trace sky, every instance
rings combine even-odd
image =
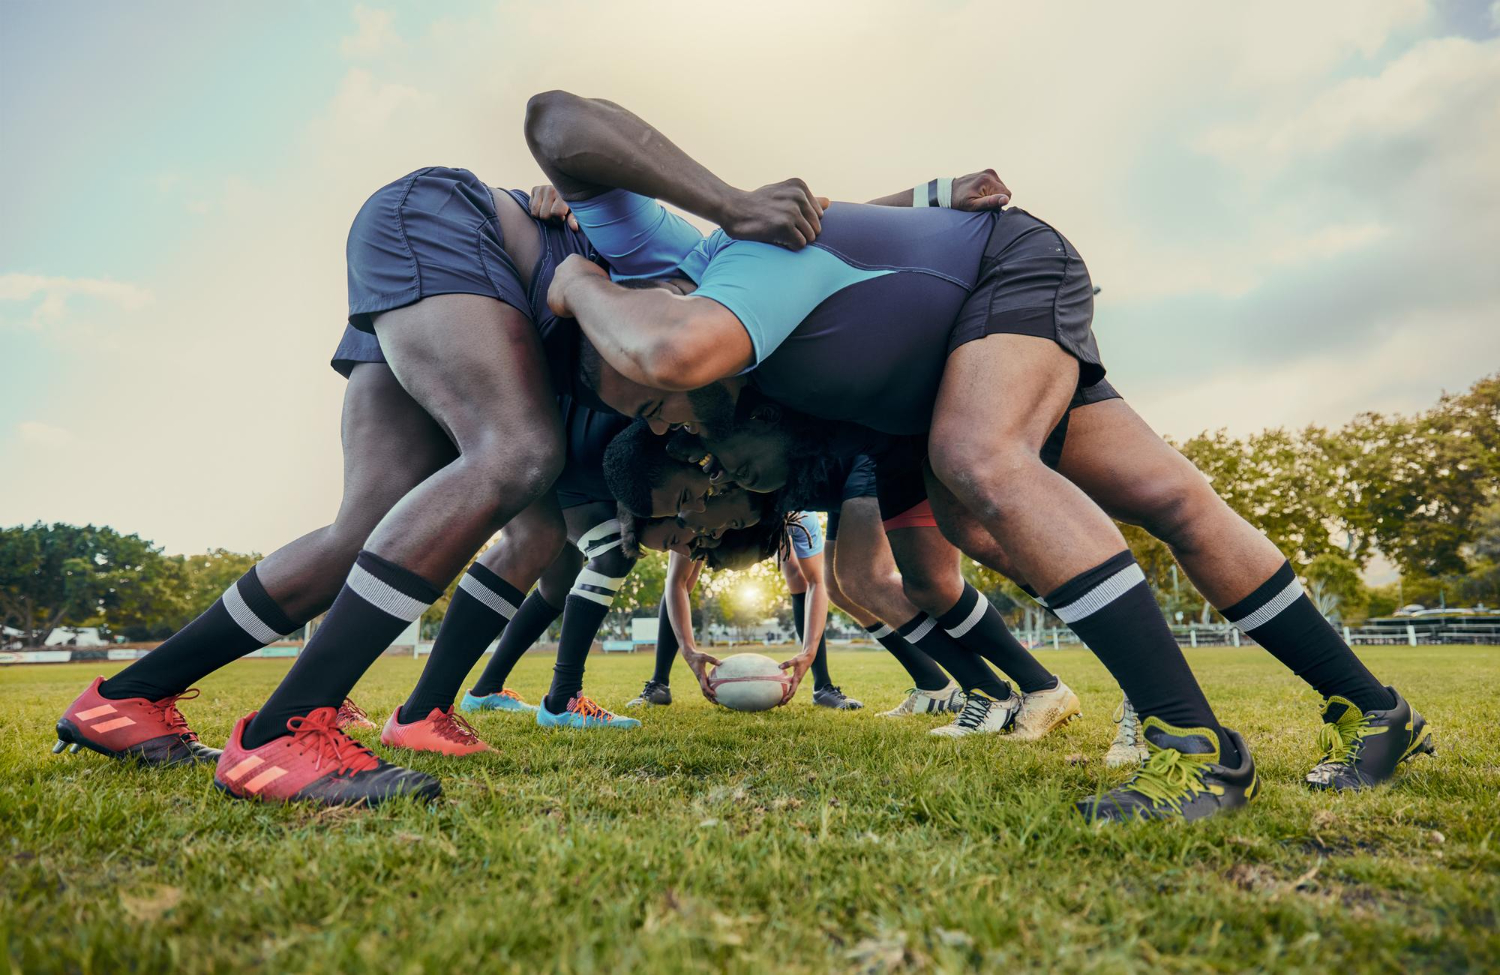
[[[551,87],[614,99],[643,116],[731,183],[747,188],[796,175],[833,199],[866,200],[938,176],[995,167],[1020,205],[1063,230],[1084,256],[1100,288],[1094,326],[1112,380],[1159,431],[1181,437],[1207,429],[1341,424],[1360,411],[1412,412],[1500,367],[1500,1],[1332,0],[1316,4],[844,2],[724,4],[654,2],[230,3],[3,0],[0,24],[0,526],[40,520],[106,523],[184,553],[216,547],[265,552],[331,519],[340,491],[339,412],[344,382],[326,365],[347,314],[343,246],[353,214],[375,188],[423,165],[468,167],[493,185],[531,188],[541,177],[520,136],[525,99]]]

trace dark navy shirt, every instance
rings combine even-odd
[[[718,230],[704,238],[684,220],[635,195],[614,190],[574,211],[594,247],[624,276],[659,276],[673,272],[666,264],[694,235],[698,239],[674,270],[698,283],[695,296],[711,298],[729,309],[746,329],[755,352],[748,380],[769,397],[818,417],[855,422],[889,434],[926,433],[948,351],[948,337],[976,280],[996,214],[835,203],[823,216],[822,231],[815,243],[797,253],[767,244],[737,240]]]

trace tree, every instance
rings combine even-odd
[[[1308,565],[1303,574],[1309,597],[1324,617],[1344,619],[1361,616],[1370,602],[1370,593],[1360,577],[1360,566],[1343,553],[1329,552],[1318,556]]]
[[[156,546],[136,535],[123,535],[108,527],[36,524],[0,530],[0,610],[8,624],[22,630],[25,643],[39,644],[55,626],[100,624],[113,627],[125,627],[150,618],[172,606],[172,587],[180,578]]]

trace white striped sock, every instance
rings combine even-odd
[[[430,604],[410,596],[377,578],[362,566],[355,564],[346,584],[367,602],[389,615],[408,622],[415,621],[424,613]]]
[[[1053,612],[1065,623],[1070,624],[1086,618],[1101,610],[1137,585],[1145,581],[1144,573],[1138,564],[1132,563],[1107,578],[1075,600],[1065,605],[1052,607]]]

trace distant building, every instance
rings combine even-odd
[[[73,647],[90,648],[107,646],[108,642],[100,636],[99,627],[57,627],[50,632],[44,642],[45,647]]]

